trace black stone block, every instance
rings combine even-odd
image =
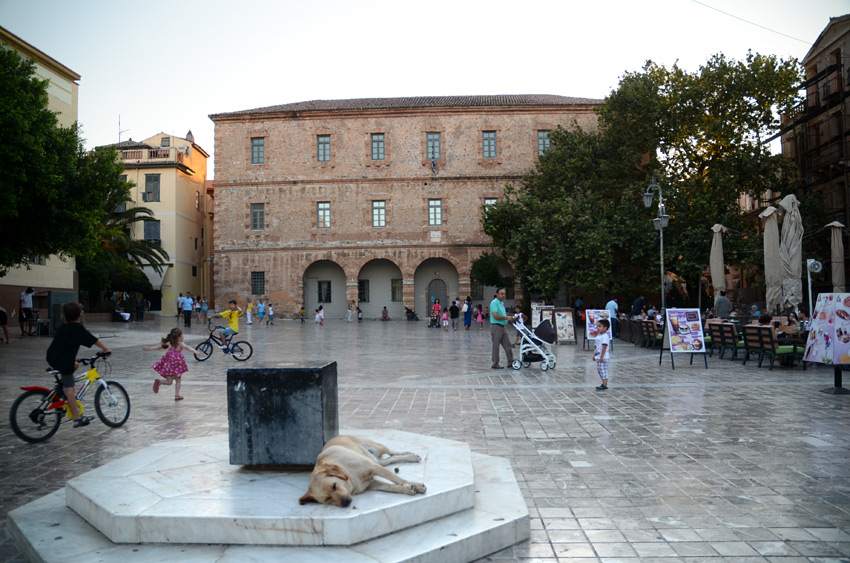
[[[227,371],[227,386],[230,464],[242,465],[313,466],[325,442],[338,435],[337,363],[310,365],[294,368],[268,367],[232,368]]]

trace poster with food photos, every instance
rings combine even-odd
[[[610,321],[610,312],[606,309],[588,309],[585,311],[586,315],[586,340],[595,340],[599,334],[599,329],[597,326],[598,321],[604,319]],[[609,331],[610,329],[610,323],[609,325]]]
[[[850,293],[823,293],[818,296],[809,326],[803,361],[827,364],[850,364]]]
[[[671,353],[705,353],[705,338],[699,309],[688,309],[667,308],[667,330],[669,334],[670,347]]]

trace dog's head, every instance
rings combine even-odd
[[[327,465],[317,466],[311,475],[307,493],[298,500],[301,505],[313,502],[335,505],[341,507],[348,507],[353,500],[348,485],[349,478],[337,464]]]

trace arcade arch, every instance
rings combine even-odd
[[[324,308],[326,318],[344,318],[346,311],[346,277],[343,268],[338,264],[330,260],[319,260],[307,267],[302,278],[303,286],[303,299],[307,319],[313,318],[315,311],[321,304]]]

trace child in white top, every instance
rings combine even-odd
[[[596,322],[598,333],[595,341],[594,360],[596,364],[598,374],[602,380],[602,384],[596,387],[596,390],[603,391],[608,389],[608,382],[609,376],[608,371],[610,355],[610,345],[611,337],[609,332],[610,322],[606,319],[601,319]]]

